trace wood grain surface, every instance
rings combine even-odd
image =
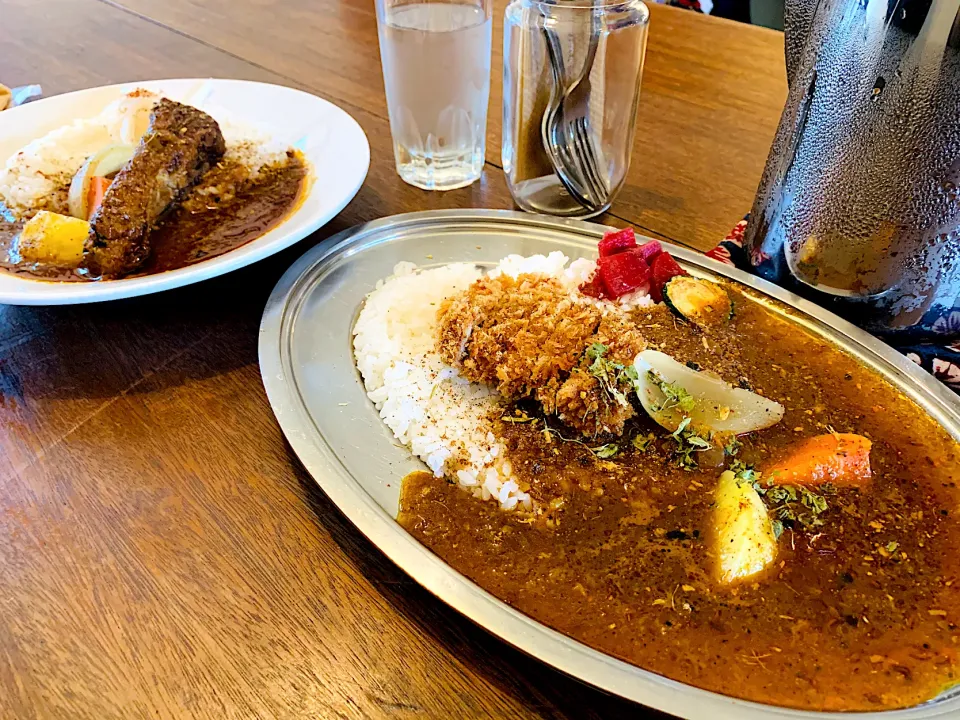
[[[652,718],[655,714],[582,685],[522,655],[466,621],[414,584],[357,533],[307,476],[283,440],[262,390],[257,363],[257,328],[267,295],[283,270],[312,244],[357,223],[404,211],[452,207],[512,207],[499,164],[499,52],[495,52],[488,161],[483,180],[468,189],[428,194],[401,183],[394,170],[370,0],[166,0],[41,0],[0,0],[0,80],[9,86],[39,81],[48,95],[107,83],[177,76],[235,77],[300,87],[335,101],[356,117],[371,141],[371,171],[358,196],[328,227],[277,257],[214,281],[141,299],[70,308],[0,308],[0,718],[557,718]],[[636,223],[652,232],[705,250],[749,206],[784,95],[781,35],[654,6],[637,144],[630,180],[607,223]]]
[[[653,4],[633,159],[625,188],[611,210],[613,215],[648,231],[703,250],[711,248],[749,210],[786,94],[782,33]],[[116,4],[241,57],[306,86],[317,94],[352,104],[385,119],[387,115],[379,55],[374,4],[370,1],[323,2],[319,0],[291,0],[280,5],[270,0],[179,0],[161,3],[150,0],[110,0]],[[487,141],[489,163],[500,167],[502,47],[502,16],[507,0],[494,0],[494,36]]]

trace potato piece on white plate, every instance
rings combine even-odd
[[[83,220],[47,211],[40,211],[26,223],[17,240],[17,250],[23,262],[49,264],[72,268],[79,266],[83,255],[84,244],[90,231],[90,224]]]
[[[730,470],[721,473],[715,495],[714,518],[717,553],[717,575],[720,583],[727,584],[753,576],[767,568],[775,560],[777,553],[777,542],[772,523],[762,499],[750,482],[738,477]]]

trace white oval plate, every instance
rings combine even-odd
[[[73,120],[96,116],[107,104],[136,88],[144,88],[203,109],[216,118],[218,110],[229,114],[231,120],[246,123],[301,151],[309,164],[312,184],[299,208],[279,225],[262,236],[230,252],[190,266],[142,277],[96,282],[51,282],[0,272],[0,303],[22,305],[58,305],[88,303],[132,297],[180,287],[227,273],[263,259],[286,248],[322,227],[341,211],[360,189],[369,167],[369,145],[362,129],[351,116],[331,102],[295,89],[249,81],[213,79],[176,79],[107,86],[56,96],[0,113],[0,165],[27,143]]]

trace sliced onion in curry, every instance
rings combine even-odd
[[[96,177],[107,177],[118,172],[130,161],[136,148],[132,145],[118,144],[113,144],[104,147],[88,159],[73,178],[69,189],[68,202],[70,215],[85,221],[89,219],[89,192],[91,180]]]
[[[784,412],[783,405],[744,389],[736,388],[715,376],[693,370],[664,353],[652,350],[646,350],[638,354],[634,363],[639,378],[634,381],[640,402],[648,414],[659,424],[673,433],[687,417],[692,426],[703,430],[740,435],[772,426],[782,419]]]

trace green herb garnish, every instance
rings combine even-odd
[[[632,384],[640,377],[633,365],[627,366],[604,357],[609,348],[601,343],[593,343],[587,348],[586,353],[587,358],[592,361],[588,369],[589,373],[598,380],[605,397],[611,399],[621,406],[626,406],[628,402],[626,394],[619,389],[620,385],[626,383]]]
[[[609,443],[598,447],[591,448],[592,452],[599,458],[604,459],[615,457],[619,452],[619,446],[614,443]]]
[[[736,456],[742,447],[742,443],[738,440],[736,436],[733,436],[730,440],[724,447],[724,451],[726,455],[731,456]]]
[[[759,485],[760,473],[751,466],[741,461],[737,460],[731,464],[731,469],[738,479],[748,482],[755,487],[762,496]]]
[[[799,488],[801,501],[802,505],[809,509],[817,517],[828,509],[828,504],[826,498],[821,495],[811,492],[803,488]]]
[[[602,357],[607,352],[608,348],[607,346],[601,343],[593,343],[587,348],[586,352],[587,358],[594,361]]]
[[[642,436],[638,435],[633,438],[631,442],[634,448],[641,452],[645,452],[651,446],[655,439],[655,435],[651,433],[646,436]]]
[[[713,447],[710,439],[702,437],[689,427],[691,422],[691,417],[684,417],[671,437],[677,442],[675,457],[680,468],[688,470],[693,470],[697,468],[698,464],[694,454]]]
[[[655,372],[649,369],[648,374],[648,379],[655,384],[665,397],[663,404],[656,411],[662,411],[677,408],[683,412],[688,413],[692,411],[696,402],[693,397],[687,390],[677,383],[670,383]]]
[[[761,480],[761,474],[751,466],[738,460],[732,463],[731,468],[739,480],[749,482],[763,499],[773,517],[772,524],[775,537],[779,538],[787,527],[809,529],[821,526],[825,523],[821,517],[829,508],[826,496],[836,494],[836,488],[829,483],[825,483],[819,488],[820,492],[816,493],[802,486],[784,485],[776,485]]]
[[[620,450],[618,445],[614,443],[610,443],[596,447],[591,447],[579,440],[572,438],[566,438],[557,430],[549,427],[544,418],[544,427],[542,431],[547,442],[552,442],[553,437],[564,443],[573,443],[581,446],[589,450],[597,457],[601,459],[606,459],[614,457],[618,454]]]

